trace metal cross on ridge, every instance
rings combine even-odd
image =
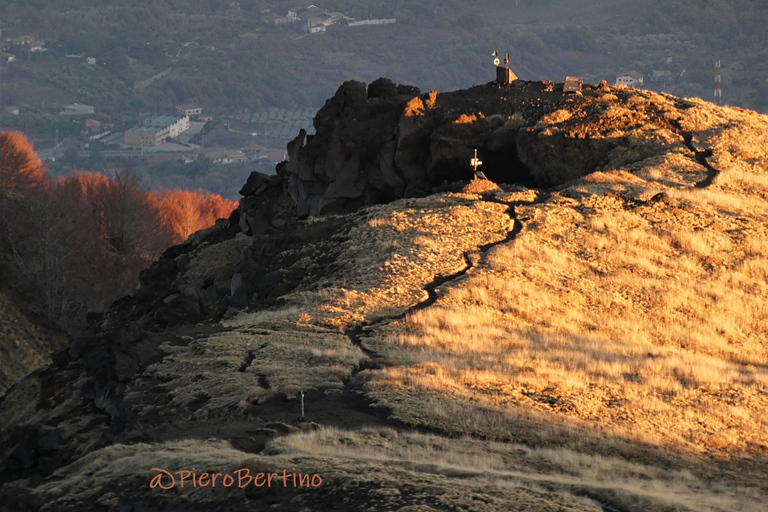
[[[474,158],[471,159],[471,164],[473,167],[473,171],[477,172],[478,165],[479,166],[483,164],[483,162],[477,158],[477,149],[475,149],[474,152]]]
[[[473,168],[474,172],[476,178],[483,179],[487,179],[483,172],[477,168],[484,163],[477,158],[477,149],[475,149],[474,153],[474,157],[470,162]]]

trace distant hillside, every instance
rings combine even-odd
[[[230,2],[187,2],[128,0],[106,4],[87,0],[29,2],[10,0],[5,8],[5,34],[16,36],[29,33],[45,39],[49,52],[34,57],[46,71],[21,59],[5,72],[5,99],[11,103],[29,101],[22,91],[30,85],[41,90],[52,85],[60,89],[48,97],[68,96],[70,101],[91,102],[115,116],[126,110],[167,109],[184,102],[197,102],[218,113],[238,113],[273,106],[318,106],[334,89],[339,78],[370,81],[381,75],[439,90],[471,86],[490,74],[490,53],[495,49],[512,54],[512,64],[523,78],[561,79],[566,74],[585,75],[590,81],[613,80],[617,74],[637,67],[649,77],[654,70],[672,72],[670,83],[645,83],[649,87],[685,96],[712,97],[715,54],[722,55],[724,100],[729,103],[766,112],[768,105],[765,26],[768,22],[768,12],[759,0],[682,2],[672,5],[662,0],[577,2],[560,0],[503,2],[491,0],[470,3],[435,1],[331,0],[320,6],[356,17],[391,15],[398,19],[396,26],[336,28],[321,36],[306,36],[297,26],[270,26],[263,21],[263,11],[284,15],[294,4],[286,1]],[[171,67],[174,71],[150,87],[136,91],[121,77],[131,70],[130,61],[149,75]],[[97,58],[96,68],[65,60],[63,55],[83,53]]]
[[[123,0],[108,3],[83,0],[61,2],[10,0],[4,4],[3,35],[10,37],[29,35],[44,40],[46,52],[28,52],[22,44],[5,48],[16,60],[3,63],[0,84],[0,128],[22,131],[34,138],[40,148],[51,149],[63,139],[69,139],[50,167],[63,174],[77,168],[98,171],[132,166],[145,174],[154,186],[202,189],[234,199],[241,178],[237,166],[215,165],[202,171],[186,164],[151,164],[131,150],[90,141],[85,118],[72,120],[60,115],[61,107],[75,102],[95,106],[94,118],[107,130],[117,133],[156,113],[174,114],[177,105],[195,103],[227,130],[192,142],[196,144],[219,145],[239,149],[254,142],[273,148],[283,146],[299,129],[288,135],[264,120],[270,111],[315,111],[343,79],[370,82],[381,76],[435,90],[463,89],[493,79],[492,51],[509,52],[513,70],[523,79],[563,81],[566,75],[583,76],[587,82],[615,81],[619,74],[637,70],[645,76],[642,88],[687,97],[713,98],[715,59],[721,58],[723,103],[768,113],[768,41],[762,27],[768,25],[768,13],[758,0],[679,2],[675,4],[660,0],[582,1],[483,0],[479,2],[392,0],[328,0],[317,5],[353,18],[395,17],[396,25],[347,27],[346,21],[330,26],[324,34],[306,34],[306,21],[275,25],[290,9],[303,4],[290,1],[170,1]]]
[[[225,511],[252,509],[416,512],[552,510],[645,512],[762,511],[768,496],[768,355],[765,298],[768,294],[768,118],[750,111],[606,84],[585,86],[582,95],[564,95],[562,83],[519,81],[505,87],[490,84],[448,93],[422,93],[383,79],[373,83],[345,82],[314,118],[317,134],[307,141],[303,132],[287,147],[292,159],[273,176],[252,173],[235,215],[171,248],[142,275],[137,291],[117,303],[48,368],[20,382],[0,399],[0,500],[8,511],[167,509]],[[489,179],[472,180],[474,149]],[[220,486],[190,484],[193,472],[197,483],[221,472]],[[266,486],[267,473],[284,478]]]

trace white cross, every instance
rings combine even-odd
[[[474,157],[471,161],[471,165],[473,166],[473,171],[477,171],[478,166],[482,165],[483,163],[482,161],[477,158],[477,149],[475,149],[474,152]]]

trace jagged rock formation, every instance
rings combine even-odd
[[[303,131],[288,146],[289,161],[280,172],[286,177],[288,191],[300,216],[353,211],[361,206],[382,203],[398,198],[421,196],[443,183],[469,178],[468,162],[477,148],[484,162],[483,172],[495,182],[549,187],[599,170],[640,160],[645,157],[632,136],[632,131],[675,130],[674,111],[659,111],[653,102],[643,101],[629,90],[613,90],[606,86],[587,86],[581,96],[563,95],[562,88],[547,82],[537,83],[518,81],[504,88],[491,84],[456,92],[419,94],[413,88],[398,86],[386,79],[378,79],[367,88],[362,82],[345,82],[318,113],[314,122],[316,134],[309,136]]]
[[[712,510],[761,505],[766,495],[766,324],[760,302],[768,293],[765,258],[768,120],[755,114],[621,87],[588,86],[583,97],[561,95],[556,84],[520,82],[505,88],[489,85],[452,93],[425,95],[381,79],[370,86],[347,82],[316,116],[316,136],[298,135],[276,177],[251,174],[234,215],[166,252],[142,277],[137,292],[119,301],[45,368],[12,387],[0,400],[0,510],[244,510],[274,506],[283,510],[396,510],[400,512],[443,510]],[[170,470],[281,472],[283,468],[322,475],[324,484],[316,489],[230,488],[148,489],[153,467]],[[470,181],[469,158],[477,147],[490,181]]]

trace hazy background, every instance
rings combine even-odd
[[[583,76],[586,82],[615,81],[618,74],[636,69],[645,75],[645,88],[712,100],[714,85],[714,60],[721,57],[723,103],[768,113],[768,5],[758,0],[693,0],[682,2],[655,0],[520,0],[463,2],[456,0],[312,0],[320,7],[357,19],[396,18],[396,25],[350,27],[343,24],[330,26],[325,34],[308,35],[299,24],[273,25],[272,19],[285,16],[289,8],[310,3],[292,0],[4,0],[1,23],[4,39],[30,35],[44,43],[45,51],[33,51],[6,41],[4,52],[15,55],[14,62],[0,62],[0,128],[22,130],[34,140],[37,151],[58,148],[41,154],[53,172],[65,174],[76,169],[106,170],[130,165],[142,171],[152,186],[199,186],[232,198],[251,165],[214,166],[210,163],[151,162],[109,145],[110,140],[88,143],[83,119],[59,115],[63,106],[77,102],[95,107],[93,118],[102,123],[102,129],[117,133],[155,114],[172,114],[177,104],[196,103],[212,118],[190,143],[239,149],[253,142],[279,150],[303,126],[310,129],[312,115],[345,79],[371,81],[381,76],[429,90],[452,90],[486,82],[494,77],[491,52],[511,53],[511,66],[521,79],[562,81],[566,74]],[[269,173],[275,164],[263,160],[258,167]],[[19,108],[18,115],[5,111],[11,105]],[[157,76],[149,86],[141,82]]]

